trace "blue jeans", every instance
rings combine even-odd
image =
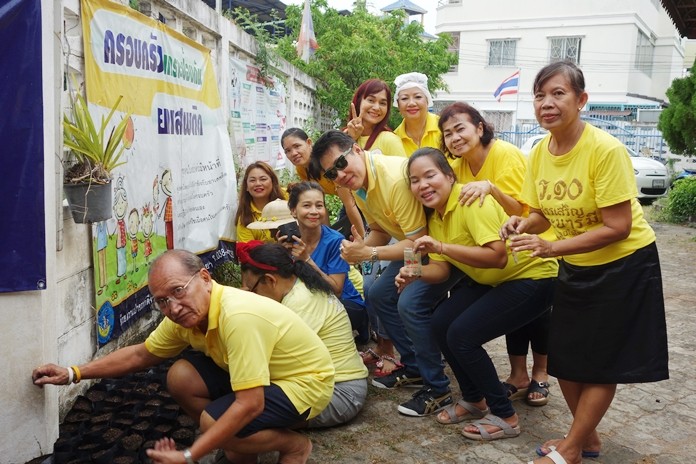
[[[453,267],[449,279],[443,283],[430,285],[420,280],[413,281],[399,294],[393,281],[403,265],[403,261],[392,261],[370,288],[368,294],[368,303],[377,313],[381,323],[400,355],[400,359],[409,373],[420,373],[425,385],[432,388],[437,393],[442,393],[449,388],[449,380],[445,374],[440,350],[436,341],[431,335],[430,327],[433,308],[440,299],[445,297],[448,290],[462,278],[462,273]]]
[[[505,282],[495,287],[480,284],[470,281],[453,291],[451,297],[439,305],[432,319],[432,335],[437,341],[458,382],[464,401],[477,402],[484,398],[493,415],[503,418],[511,417],[515,412],[505,390],[500,381],[493,363],[482,345],[487,342],[521,327],[543,314],[551,305],[552,301],[555,278],[536,280],[522,279]]]

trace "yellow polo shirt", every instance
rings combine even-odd
[[[497,139],[492,141],[492,145],[480,170],[475,176],[472,172],[469,165],[463,157],[448,159],[460,183],[465,184],[472,182],[489,180],[502,192],[524,204],[521,197],[521,192],[526,170],[526,159],[520,150],[512,144],[502,140]],[[528,208],[525,203],[525,212]]]
[[[150,354],[163,358],[169,358],[177,355],[189,346],[211,358],[218,366],[229,372],[233,392],[273,384],[278,385],[288,397],[300,414],[311,408],[309,419],[318,415],[329,402],[333,394],[334,376],[334,366],[327,348],[319,337],[304,322],[300,317],[287,307],[266,297],[213,282],[208,318],[208,328],[205,334],[197,328],[187,329],[166,318],[159,325],[147,338],[145,345]]]
[[[426,126],[424,134],[420,142],[420,147],[406,134],[405,123],[403,122],[393,131],[400,138],[407,156],[409,156],[419,148],[428,147],[436,148],[440,149],[442,135],[438,127],[439,117],[438,115],[429,112],[426,118]]]
[[[389,131],[382,131],[376,138],[372,146],[367,150],[377,153],[379,153],[390,156],[402,156],[406,157],[406,153],[401,138],[394,133]],[[358,143],[361,148],[366,149],[365,146],[370,136],[362,136],[358,139]]]
[[[386,232],[398,240],[403,240],[426,229],[426,219],[423,207],[411,192],[406,171],[407,158],[375,154],[365,151],[366,170],[368,181],[368,188],[352,192],[358,206],[362,212],[368,224],[376,223]]]
[[[243,225],[240,218],[236,226],[236,242],[247,242],[253,240],[259,240],[265,242],[274,242],[275,238],[271,233],[272,229],[250,229]],[[253,221],[257,221],[260,220],[262,213],[252,201],[251,206]],[[287,194],[284,188],[280,188],[283,194],[283,199],[287,199]]]
[[[508,218],[503,209],[489,194],[481,207],[476,201],[470,206],[459,206],[458,199],[462,184],[454,184],[443,216],[434,211],[428,222],[429,236],[446,243],[467,246],[482,246],[491,242],[500,241],[499,232],[502,225]],[[429,254],[430,259],[437,261],[446,261],[462,271],[475,281],[481,284],[495,286],[507,281],[522,279],[538,279],[556,277],[558,272],[558,264],[555,259],[531,258],[529,252],[518,252],[516,264],[509,247],[506,247],[508,258],[506,268],[479,268],[459,262],[449,257],[438,254]]]

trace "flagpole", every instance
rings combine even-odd
[[[518,68],[518,90],[516,94],[516,98],[515,117],[514,130],[516,134],[518,131],[518,117],[519,105],[519,101],[521,90],[521,68]]]

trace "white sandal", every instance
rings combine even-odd
[[[567,462],[559,452],[555,450],[554,450],[544,456],[552,460],[554,464],[567,464]],[[529,460],[528,464],[534,464],[534,462]]]

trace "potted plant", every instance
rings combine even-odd
[[[87,223],[105,220],[112,216],[112,206],[111,183],[113,169],[126,163],[120,159],[126,147],[123,140],[124,135],[129,127],[130,113],[113,127],[106,138],[107,128],[123,97],[119,96],[105,119],[102,115],[100,127],[95,125],[84,96],[78,92],[71,100],[72,106],[68,114],[64,114],[63,125],[63,145],[70,149],[74,163],[66,169],[64,180],[64,189],[75,223]]]

